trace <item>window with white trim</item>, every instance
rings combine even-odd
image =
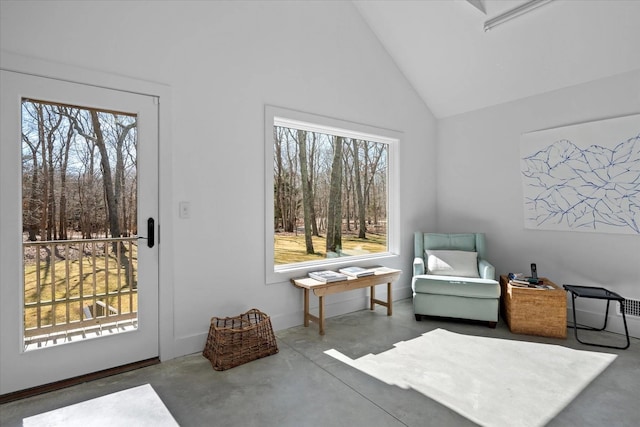
[[[266,263],[268,279],[293,270],[336,267],[345,264],[365,265],[368,260],[397,254],[398,225],[397,220],[397,169],[395,165],[400,134],[391,131],[274,107],[267,107],[265,123],[266,155]]]

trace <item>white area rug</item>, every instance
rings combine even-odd
[[[174,427],[178,424],[149,383],[141,386],[114,393],[23,419],[23,427],[48,427],[103,426],[113,427],[117,426],[138,427]]]
[[[472,421],[485,426],[542,426],[553,418],[617,357],[613,354],[574,350],[561,346],[463,335],[440,329],[436,329],[412,340],[395,344],[395,348],[377,355],[369,354],[354,360],[333,349],[325,353],[388,384],[407,389],[413,389],[454,410]]]

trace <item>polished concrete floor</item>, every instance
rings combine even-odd
[[[634,338],[628,350],[599,349],[577,343],[571,330],[566,340],[512,334],[501,320],[495,330],[478,324],[432,319],[415,322],[410,299],[394,303],[394,316],[386,317],[386,309],[381,307],[372,312],[365,310],[328,319],[325,336],[318,335],[316,325],[306,328],[302,326],[276,332],[280,353],[225,371],[214,371],[207,360],[199,354],[190,355],[149,367],[6,404],[0,406],[0,426],[21,426],[23,418],[147,383],[151,384],[178,423],[183,426],[439,426],[475,426],[464,417],[417,392],[387,385],[324,354],[325,350],[334,348],[351,358],[388,350],[398,341],[409,340],[435,328],[443,328],[456,333],[563,345],[575,349],[616,353],[619,357],[550,422],[548,426],[639,426],[640,419],[640,340]],[[620,342],[621,336],[602,332],[596,337],[612,342]],[[533,390],[531,399],[546,390]],[[107,419],[103,424],[111,426]]]

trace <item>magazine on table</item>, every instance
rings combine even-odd
[[[325,283],[347,280],[348,276],[344,274],[337,272],[328,270],[319,271],[309,272],[308,276],[318,281]]]
[[[349,276],[358,278],[372,275],[376,272],[372,269],[368,269],[360,267],[352,266],[351,267],[347,267],[339,269],[339,272],[345,274]]]

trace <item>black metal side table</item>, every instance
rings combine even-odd
[[[576,339],[582,344],[603,347],[619,349],[627,349],[630,345],[630,340],[626,321],[624,305],[624,298],[618,294],[601,287],[578,286],[563,284],[564,289],[570,292],[572,297],[573,319],[573,326]],[[601,331],[606,328],[610,303],[612,301],[617,301],[620,305],[625,330],[626,338],[626,346],[613,346],[589,342],[585,342],[579,339],[578,334],[578,329],[597,331]],[[607,302],[603,328],[585,327],[578,327],[576,320],[575,300],[579,297],[606,300]]]

